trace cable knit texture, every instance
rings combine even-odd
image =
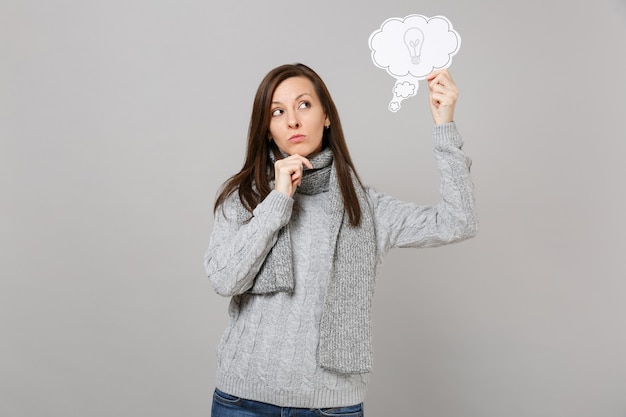
[[[334,208],[330,188],[306,195],[301,188],[291,198],[274,190],[256,208],[247,222],[238,220],[239,199],[235,192],[216,214],[214,229],[205,256],[205,268],[214,288],[219,294],[232,297],[229,308],[230,322],[218,346],[217,387],[232,395],[282,406],[319,408],[355,404],[364,401],[369,373],[348,373],[333,371],[322,366],[323,346],[335,346],[323,340],[324,313],[331,319],[351,315],[345,311],[334,312],[329,296],[334,292],[344,297],[343,304],[354,304],[354,299],[367,301],[356,306],[369,311],[372,295],[350,294],[351,288],[331,289],[334,281],[339,286],[337,257],[352,257],[355,250],[350,243],[341,249],[342,231],[332,231]],[[394,247],[431,247],[459,241],[474,236],[477,228],[469,169],[471,161],[461,149],[462,141],[453,123],[434,127],[433,131],[434,149],[441,176],[441,200],[439,204],[423,206],[401,201],[367,188],[363,192],[372,213],[374,255],[379,262],[388,250]],[[268,274],[269,286],[285,288],[257,295],[259,278],[270,253],[280,240],[288,243],[292,261],[284,268],[291,268],[291,275],[283,282],[270,280],[283,273]],[[369,323],[354,331],[362,333],[353,340],[368,340]],[[283,238],[281,233],[288,233],[288,239]],[[345,273],[355,270],[350,265]]]
[[[345,213],[331,150],[327,148],[310,159],[313,169],[305,170],[298,193],[309,195],[327,192],[330,206],[330,238],[331,276],[328,284],[320,327],[320,341],[318,352],[320,366],[339,373],[362,373],[371,371],[372,361],[370,308],[373,291],[376,262],[376,248],[372,213],[364,190],[353,174],[352,180],[362,212],[361,220],[358,227],[351,226]],[[292,291],[295,285],[295,277],[292,271],[292,245],[288,224],[279,231],[277,241],[270,250],[250,290],[254,294],[265,294],[280,291]],[[238,219],[245,220],[250,214],[242,205],[238,205]]]

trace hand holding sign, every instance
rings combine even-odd
[[[419,86],[418,81],[424,79],[435,70],[448,68],[451,64],[453,56],[458,52],[461,42],[461,38],[447,18],[440,16],[429,18],[421,15],[413,14],[402,19],[396,18],[387,19],[378,30],[371,34],[369,40],[372,59],[375,65],[387,71],[396,81],[393,90],[393,96],[388,108],[393,112],[397,112],[401,107],[400,103],[405,99],[416,95]]]

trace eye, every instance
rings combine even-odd
[[[300,103],[298,107],[300,109],[306,109],[311,107],[311,103],[307,101],[304,101]]]
[[[281,109],[273,109],[271,113],[272,117],[276,117],[279,116],[283,114],[283,110]]]

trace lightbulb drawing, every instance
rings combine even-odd
[[[450,21],[444,16],[429,17],[417,14],[413,14],[402,18],[390,18],[384,21],[378,30],[374,31],[369,38],[372,62],[378,67],[387,71],[396,80],[392,90],[393,96],[387,108],[392,112],[400,111],[402,101],[417,95],[420,80],[424,80],[433,70],[444,69],[451,65],[453,56],[459,51],[461,39],[458,33],[454,30]]]
[[[416,65],[421,62],[421,51],[424,39],[424,33],[418,27],[412,27],[405,31],[404,38],[404,42],[409,52],[411,58],[411,62]]]

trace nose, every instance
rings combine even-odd
[[[292,128],[296,129],[300,127],[300,123],[295,113],[291,113],[289,117],[289,119],[288,124],[290,128]]]

